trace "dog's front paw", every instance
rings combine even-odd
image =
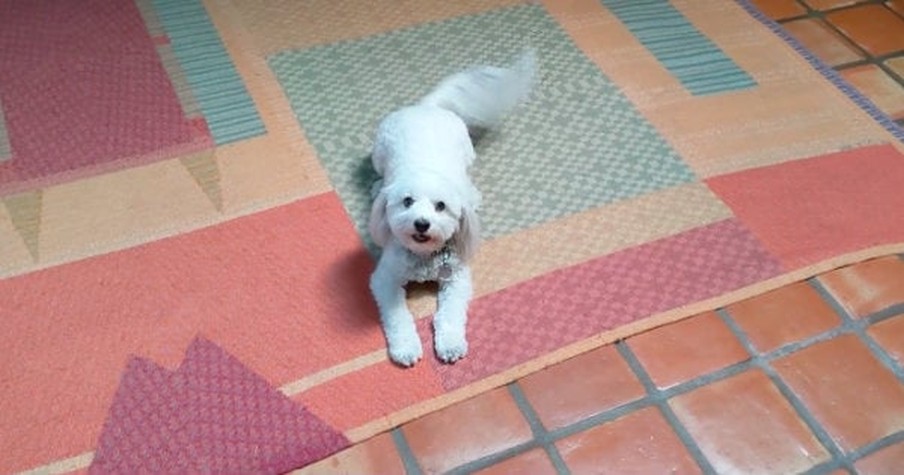
[[[435,350],[439,359],[446,363],[453,363],[464,357],[468,351],[468,344],[464,332],[454,331],[444,331],[438,330],[435,335]]]
[[[406,367],[410,367],[420,360],[423,354],[422,344],[419,337],[416,332],[412,334],[389,339],[388,346],[390,359],[397,364]]]

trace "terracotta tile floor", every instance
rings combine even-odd
[[[307,474],[479,473],[483,474],[610,473],[615,474],[722,473],[904,474],[904,256],[890,256],[847,267],[711,312],[677,322],[579,356],[376,437],[299,472]],[[802,0],[756,0],[760,7],[900,124],[904,123],[904,1]]]
[[[880,109],[900,124],[904,126],[904,0],[752,0],[765,14],[782,24],[789,33],[824,62],[836,68],[844,78],[858,89]]]

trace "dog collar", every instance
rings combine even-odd
[[[452,264],[451,266],[452,249],[447,243],[443,248],[438,251],[440,260],[440,265],[438,271],[438,276],[439,280],[444,281],[452,277]]]
[[[433,268],[435,265],[437,280],[443,282],[448,280],[454,275],[452,262],[453,258],[453,251],[451,246],[448,242],[440,249],[431,253],[428,257],[416,254],[408,250],[408,253],[419,263],[417,267],[426,268]],[[435,261],[439,261],[437,266]]]

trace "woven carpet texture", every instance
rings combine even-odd
[[[310,464],[372,435],[601,345],[869,257],[904,251],[903,210],[904,132],[745,0],[467,0],[461,1],[255,0],[0,0],[0,323],[0,382],[0,472],[280,472]],[[507,63],[529,46],[537,51],[541,77],[530,100],[478,143],[474,179],[483,194],[484,245],[472,265],[475,293],[469,319],[470,354],[456,365],[444,365],[432,355],[432,316],[436,289],[416,285],[408,294],[427,356],[410,370],[389,363],[378,315],[367,285],[377,251],[365,231],[375,173],[368,162],[373,130],[383,115],[424,95],[440,78],[471,65]]]

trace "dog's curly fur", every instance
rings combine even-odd
[[[435,348],[438,357],[445,362],[455,362],[467,354],[466,326],[468,305],[472,294],[471,276],[468,261],[475,255],[480,239],[480,227],[477,212],[480,202],[480,195],[467,172],[476,157],[470,135],[494,126],[529,94],[536,76],[536,60],[533,52],[527,52],[509,68],[485,66],[464,71],[448,77],[418,103],[390,113],[377,128],[371,162],[382,179],[375,185],[369,228],[372,240],[384,249],[369,283],[378,306],[391,360],[403,366],[411,366],[421,358],[423,351],[413,318],[406,304],[404,286],[409,282],[439,281],[438,309],[434,318]]]

